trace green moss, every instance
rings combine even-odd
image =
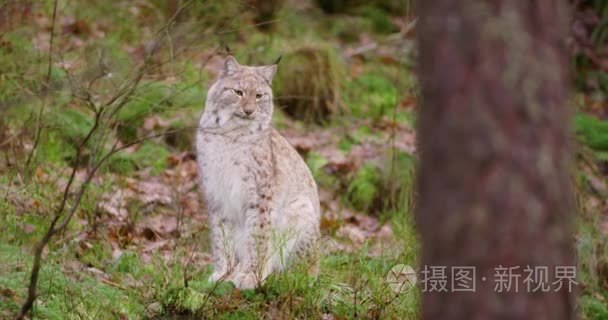
[[[366,164],[359,169],[354,175],[347,189],[347,199],[355,208],[366,213],[372,207],[380,192],[379,185],[381,181],[381,171],[377,166]]]
[[[145,168],[151,168],[151,174],[156,175],[162,172],[167,167],[167,158],[169,155],[169,151],[164,146],[151,141],[144,141],[134,153],[119,152],[108,159],[106,167],[109,171],[125,174],[129,173],[133,171]]]
[[[237,311],[224,313],[217,319],[226,320],[252,320],[259,319],[259,314],[253,310],[239,310]]]
[[[335,178],[328,174],[325,170],[325,165],[329,162],[323,156],[319,154],[314,152],[310,152],[306,157],[306,162],[310,169],[316,182],[321,186],[326,187],[331,187],[335,182]]]
[[[208,300],[208,296],[205,294],[194,289],[190,287],[183,287],[171,289],[167,292],[163,300],[163,304],[164,304],[166,308],[182,313],[187,313],[196,314],[205,304]]]
[[[152,115],[167,117],[174,115],[191,119],[196,119],[202,110],[206,95],[202,85],[197,80],[190,83],[181,83],[173,85],[167,85],[159,83],[148,83],[139,88],[130,100],[123,106],[118,115],[119,126],[118,127],[118,135],[121,140],[125,142],[133,141],[137,138],[138,130],[143,124],[145,118]],[[196,120],[192,120],[190,123],[180,122],[181,124],[192,126],[196,124]],[[194,75],[190,75],[186,77],[194,77]],[[178,121],[173,123],[178,125]]]
[[[29,34],[22,30],[18,30],[13,32],[3,33],[0,45],[0,89],[0,102],[5,102],[11,104],[24,98],[30,96],[32,92],[40,92],[42,88],[42,78],[29,75],[39,71],[34,68],[40,60],[36,55]]]
[[[605,301],[601,301],[594,297],[587,295],[583,295],[579,300],[580,306],[586,319],[608,319],[608,306]],[[604,299],[608,299],[605,295]]]
[[[118,289],[107,285],[98,283],[96,279],[90,277],[88,273],[83,273],[74,278],[61,272],[61,267],[54,262],[52,253],[45,261],[45,265],[41,270],[39,284],[39,294],[34,310],[33,308],[35,318],[48,319],[91,319],[140,318],[143,312],[143,306],[139,304],[137,298]],[[18,302],[24,300],[26,293],[25,281],[29,272],[31,258],[21,248],[7,245],[0,244],[0,260],[4,262],[0,267],[0,289],[13,291],[16,296],[10,299],[0,299],[0,310],[16,313],[20,306]]]
[[[203,85],[205,78],[199,79],[194,78],[198,78],[198,74],[188,74],[188,72],[199,72],[192,69],[194,67],[190,67],[185,69],[187,73],[183,76],[190,79],[186,79],[184,83],[179,83],[174,86],[170,103],[174,109],[189,109],[193,108],[198,112],[202,112],[202,107],[206,98],[206,93],[204,85]]]
[[[139,259],[137,253],[131,252],[123,252],[122,254],[115,264],[115,268],[117,272],[124,273],[128,273],[134,275],[139,273],[141,267]]]
[[[364,212],[373,213],[378,213],[383,212],[393,214],[407,209],[411,204],[412,199],[413,181],[415,161],[411,155],[401,152],[397,152],[394,157],[390,153],[381,165],[373,164],[366,164],[359,168],[350,179],[346,193],[346,201],[356,209]]]
[[[111,260],[111,248],[109,243],[101,242],[93,242],[89,248],[84,249],[79,258],[80,261],[86,265],[92,266],[99,269],[104,269],[105,265]]]
[[[58,133],[61,138],[76,145],[83,140],[94,125],[94,120],[92,116],[84,112],[71,108],[63,110],[50,112],[51,116],[49,120],[52,129]]]
[[[348,87],[347,103],[353,115],[360,117],[365,117],[377,119],[385,115],[395,107],[398,99],[398,90],[392,81],[384,75],[373,73],[365,73],[354,79]]]
[[[368,5],[360,8],[357,12],[362,16],[370,20],[372,23],[375,31],[379,33],[390,34],[398,31],[397,27],[393,24],[387,12],[375,6]]]
[[[608,150],[608,121],[600,120],[592,116],[583,114],[577,114],[574,119],[575,129],[577,133],[583,142],[592,148],[598,150]]]
[[[148,83],[139,88],[128,102],[123,106],[118,115],[119,126],[118,127],[118,136],[125,142],[134,141],[137,137],[137,130],[143,123],[144,118],[148,115],[161,112],[167,108],[170,104],[169,98],[171,94],[171,88],[161,83]]]
[[[339,149],[345,152],[349,152],[355,144],[356,145],[361,144],[367,137],[375,135],[370,127],[366,125],[361,125],[356,131],[352,132],[348,132],[345,136],[341,138],[338,144]]]

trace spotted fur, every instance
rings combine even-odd
[[[298,257],[310,256],[319,237],[320,209],[316,184],[308,167],[296,151],[271,125],[273,102],[271,83],[277,66],[241,66],[233,57],[229,56],[218,79],[209,89],[205,109],[200,120],[196,143],[202,190],[209,214],[214,270],[210,281],[230,280],[239,288],[253,288],[262,283],[272,272],[284,270]]]

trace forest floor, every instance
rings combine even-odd
[[[102,5],[60,2],[53,20],[53,1],[44,1],[11,21],[10,30],[0,35],[0,237],[0,319],[13,318],[26,298],[33,250],[64,202],[60,222],[75,207],[72,221],[52,238],[44,252],[35,317],[45,319],[172,319],[176,318],[269,319],[307,318],[338,319],[362,318],[385,319],[417,319],[420,291],[394,292],[386,278],[391,268],[401,263],[416,267],[419,248],[411,210],[415,199],[412,194],[416,154],[415,137],[416,86],[412,73],[414,19],[405,15],[398,18],[371,4],[347,13],[327,16],[311,3],[291,1],[275,14],[269,31],[258,21],[255,10],[217,1],[192,3],[179,15],[155,1],[118,1]],[[208,219],[198,191],[197,169],[192,144],[197,121],[204,107],[206,90],[217,74],[228,49],[244,64],[268,64],[283,56],[273,87],[277,98],[274,125],[304,157],[319,185],[322,211],[322,251],[319,278],[311,278],[302,264],[272,277],[258,290],[235,290],[229,283],[209,284],[210,262]],[[579,147],[575,177],[580,212],[576,241],[580,261],[581,309],[585,319],[608,319],[608,190],[602,141],[597,135],[608,126],[594,116],[577,115],[575,126],[583,143]],[[577,98],[581,105],[596,103],[586,98]],[[316,97],[311,103],[301,95]],[[87,180],[98,163],[97,173]]]

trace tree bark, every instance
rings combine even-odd
[[[420,158],[416,218],[422,241],[422,267],[447,266],[448,292],[426,291],[422,297],[422,319],[575,319],[574,296],[566,286],[556,292],[557,284],[548,292],[530,292],[523,283],[526,267],[547,267],[549,284],[556,280],[555,266],[576,266],[573,249],[572,220],[575,212],[570,180],[571,160],[570,111],[568,107],[569,89],[569,59],[566,44],[569,9],[564,1],[418,0],[419,70],[422,100],[418,121]],[[452,266],[475,266],[476,292],[451,292]],[[519,267],[514,274],[520,274],[518,292],[497,292],[496,281],[499,267]]]

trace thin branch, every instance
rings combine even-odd
[[[89,174],[86,181],[80,186],[79,192],[69,212],[67,217],[58,229],[56,226],[62,215],[69,198],[69,194],[76,176],[77,168],[76,164],[73,168],[67,184],[65,186],[61,202],[49,227],[45,235],[42,239],[36,246],[31,274],[30,275],[30,282],[28,288],[28,296],[26,300],[23,304],[20,312],[16,319],[21,320],[28,314],[32,307],[36,297],[38,279],[41,266],[42,252],[52,237],[54,235],[65,227],[78,207],[82,196],[89,182],[92,178],[92,174]],[[96,115],[94,126],[90,130],[77,149],[76,160],[78,162],[82,156],[82,151],[88,142],[99,127],[100,113]]]

